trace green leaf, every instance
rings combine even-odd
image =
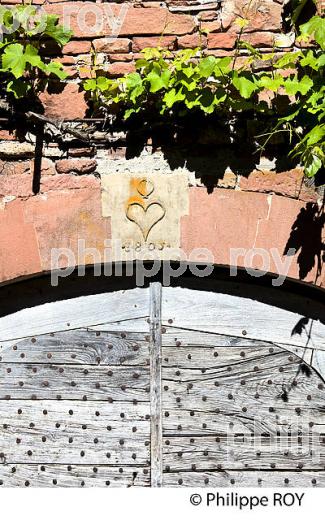
[[[201,60],[198,67],[200,73],[202,77],[207,78],[211,76],[215,68],[216,64],[216,58],[213,56],[207,56]]]
[[[210,89],[204,89],[199,99],[200,103],[200,107],[202,111],[209,114],[213,113],[213,112],[215,108],[215,97],[211,91]]]
[[[313,81],[306,74],[302,79],[298,79],[297,75],[292,79],[287,79],[283,84],[284,87],[286,92],[289,96],[295,95],[299,92],[304,95],[313,87]]]
[[[298,20],[301,13],[305,7],[305,6],[308,2],[308,0],[295,0],[292,2],[293,10],[292,14],[291,16],[293,24],[296,24]]]
[[[185,99],[185,95],[180,91],[182,90],[176,91],[175,87],[168,92],[164,94],[163,101],[165,102],[167,107],[170,108],[177,102],[182,101]]]
[[[42,61],[40,55],[39,57],[38,51],[33,45],[29,44],[28,44],[25,49],[24,56],[25,64],[30,63],[33,67],[37,67],[43,70],[45,70],[45,65]]]
[[[48,36],[55,40],[60,46],[66,45],[70,40],[73,33],[72,31],[64,27],[58,23],[59,17],[56,15],[46,15],[46,24],[44,29],[43,34]]]
[[[12,93],[16,99],[22,98],[26,96],[31,87],[30,86],[26,81],[18,79],[14,79],[16,80],[9,81],[6,88],[7,92]]]
[[[304,164],[305,172],[306,176],[310,178],[315,176],[317,172],[321,169],[322,165],[322,162],[320,158],[316,155],[312,153],[310,153],[306,159],[305,163]]]
[[[150,85],[150,92],[154,93],[159,91],[160,90],[165,87],[165,83],[163,79],[160,74],[159,74],[154,70],[153,70],[148,74],[146,79],[149,81]]]
[[[62,80],[66,79],[67,75],[67,74],[63,69],[63,65],[57,62],[49,62],[51,63],[47,64],[43,70],[48,74],[52,74],[59,78],[61,80]]]
[[[148,61],[142,58],[141,58],[137,60],[136,59],[135,65],[137,70],[141,69],[142,68],[147,67],[149,63]]]
[[[134,87],[131,91],[130,96],[129,96],[131,101],[134,103],[136,102],[137,98],[141,96],[145,90],[143,84],[139,84],[138,86]]]
[[[233,84],[243,98],[247,99],[250,98],[253,93],[257,90],[258,90],[258,86],[254,83],[243,76],[234,75],[233,80]]]
[[[132,89],[141,84],[142,84],[142,79],[139,73],[135,72],[136,73],[131,73],[126,76],[126,83],[127,89]]]
[[[305,140],[306,140],[308,146],[309,146],[313,145],[322,141],[325,135],[325,125],[315,125],[317,126],[313,127],[311,131],[307,133],[304,139]]]
[[[320,68],[321,64],[321,61],[317,58],[312,50],[309,50],[305,56],[300,60],[300,65],[304,67],[309,67],[316,71]]]
[[[215,75],[219,75],[219,73],[226,74],[229,72],[230,72],[230,65],[232,62],[232,58],[230,57],[224,57],[216,60],[216,64],[214,69],[214,73]]]
[[[314,38],[315,40],[320,46],[324,51],[325,47],[325,19],[319,16],[313,16],[309,21],[299,27],[301,38],[305,41],[310,38]]]
[[[283,69],[288,68],[295,68],[296,64],[298,60],[302,55],[303,54],[299,51],[297,52],[290,52],[285,54],[274,63],[274,67],[277,68]]]
[[[89,91],[96,91],[97,87],[97,83],[96,79],[88,79],[84,81],[83,86],[84,90]]]
[[[15,78],[20,78],[24,74],[26,62],[24,56],[24,48],[22,44],[18,43],[14,43],[6,47],[3,53],[2,58],[2,68],[9,71],[13,74]]]
[[[284,81],[283,77],[279,75],[275,75],[274,77],[265,75],[261,77],[260,77],[258,81],[259,86],[272,91],[276,92],[282,85]]]

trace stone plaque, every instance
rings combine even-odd
[[[125,252],[132,251],[138,252],[143,251],[163,251],[171,248],[176,249],[180,247],[180,217],[188,214],[189,207],[188,194],[188,179],[185,173],[177,173],[168,175],[156,173],[150,174],[134,174],[126,173],[113,175],[102,175],[102,212],[104,217],[111,217],[112,238],[113,242],[120,243],[121,247]]]

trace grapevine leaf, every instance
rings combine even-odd
[[[258,86],[254,83],[243,76],[240,76],[234,75],[233,80],[233,84],[243,98],[247,99],[251,97],[252,93],[258,90]]]
[[[7,84],[7,92],[12,93],[16,99],[22,98],[26,96],[31,87],[30,86],[27,82],[19,79],[14,79]]]
[[[95,91],[97,88],[97,83],[96,79],[87,79],[83,84],[83,86],[84,90],[89,91]]]
[[[73,33],[72,31],[66,28],[58,23],[59,17],[56,15],[46,15],[46,25],[44,29],[43,34],[48,36],[57,42],[61,46],[66,45],[70,40]]]
[[[2,60],[2,65],[3,69],[10,71],[16,79],[22,77],[24,73],[25,69],[26,63],[24,56],[24,48],[22,44],[18,43],[14,43],[6,47],[3,53]]]
[[[322,166],[322,162],[320,158],[315,154],[311,152],[307,157],[304,165],[305,169],[305,173],[307,177],[314,177],[318,171],[319,171]]]
[[[287,94],[290,96],[296,95],[299,92],[304,95],[311,89],[313,85],[313,81],[306,74],[302,79],[298,79],[298,77],[297,76],[292,79],[287,79],[283,84],[285,88]]]
[[[313,37],[320,46],[324,51],[325,47],[325,19],[319,16],[313,16],[309,21],[299,27],[300,31],[301,38],[305,41]]]
[[[163,100],[168,108],[171,108],[175,103],[179,101],[183,101],[185,99],[185,95],[181,92],[181,90],[176,91],[175,87],[168,92],[166,92],[163,98]]]
[[[44,71],[48,74],[52,74],[59,78],[61,80],[62,80],[66,79],[67,75],[67,74],[63,69],[63,65],[57,62],[50,62],[49,65],[48,63],[44,69]]]
[[[150,85],[150,92],[155,93],[165,87],[165,83],[163,79],[160,74],[159,75],[156,71],[152,70],[147,76],[147,80],[149,81]]]
[[[202,77],[207,78],[211,76],[213,71],[214,71],[216,64],[216,58],[213,56],[207,56],[200,61],[199,66],[199,71]]]
[[[134,88],[140,84],[142,83],[142,79],[139,73],[135,72],[136,73],[131,73],[127,75],[126,80],[126,85],[128,89],[130,89]]]
[[[265,76],[260,77],[258,82],[260,86],[266,89],[276,92],[280,88],[283,83],[284,80],[282,76],[278,75],[274,76],[275,77],[265,75]]]

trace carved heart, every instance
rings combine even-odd
[[[152,194],[154,190],[154,186],[152,182],[151,181],[146,179],[142,179],[139,183],[137,189],[138,193],[145,198],[147,198]]]
[[[147,240],[149,234],[152,229],[158,222],[162,220],[166,212],[162,205],[158,202],[152,202],[144,206],[137,202],[134,202],[129,205],[127,209],[126,215],[128,219],[136,224],[140,229],[145,241]]]

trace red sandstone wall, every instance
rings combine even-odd
[[[79,92],[78,82],[89,75],[89,65],[91,61],[91,52],[96,51],[98,64],[114,77],[134,70],[134,60],[139,57],[139,52],[146,47],[161,45],[172,50],[190,48],[200,45],[206,49],[208,53],[218,56],[230,55],[233,51],[238,30],[234,22],[238,15],[252,20],[245,30],[245,39],[253,45],[269,51],[276,41],[279,52],[284,52],[294,44],[294,39],[291,34],[282,35],[281,39],[283,0],[225,0],[221,3],[213,0],[169,0],[162,2],[153,1],[107,2],[95,2],[44,0],[35,0],[31,3],[39,5],[47,12],[58,14],[61,20],[74,31],[74,37],[66,46],[60,59],[69,75],[69,80],[64,91],[59,94],[42,96],[47,115],[67,119],[84,117],[86,107],[83,94]],[[121,22],[120,27],[112,31],[112,16],[116,16],[115,23]],[[17,4],[20,0],[8,0],[3,4]],[[206,36],[200,36],[200,31],[206,29],[210,33]]]
[[[116,161],[124,160],[127,145],[123,138],[100,151],[83,146],[78,148],[66,146],[64,150],[53,143],[43,147],[40,182],[36,191],[34,178],[35,141],[33,135],[23,142],[18,141],[14,133],[0,128],[0,282],[50,270],[50,247],[75,247],[78,237],[85,238],[88,247],[102,248],[104,239],[110,237],[110,220],[101,216],[100,180],[97,169],[104,160],[108,170],[114,170]],[[225,0],[221,9],[219,3],[190,0],[179,0],[130,2],[117,37],[112,40],[107,24],[94,34],[91,15],[87,18],[88,30],[80,30],[75,16],[88,3],[50,0],[45,2],[37,0],[47,11],[63,16],[63,10],[71,6],[71,25],[76,35],[64,50],[64,55],[60,58],[70,75],[62,92],[42,95],[45,113],[49,116],[67,119],[84,118],[88,106],[79,88],[80,80],[88,75],[91,49],[96,49],[98,59],[109,75],[115,76],[132,70],[142,48],[161,44],[171,49],[181,49],[202,44],[212,55],[223,56],[233,52],[236,35],[234,20],[239,14],[251,19],[245,39],[267,51],[281,34],[283,1],[262,0],[250,3],[250,11],[245,0]],[[252,246],[270,248],[277,247],[282,254],[303,208],[319,208],[323,195],[305,184],[301,169],[276,173],[266,164],[253,169],[249,175],[227,170],[216,182],[212,193],[208,193],[205,184],[190,185],[190,216],[183,218],[181,246],[186,250],[196,247],[209,247],[214,251],[217,263],[229,264],[229,247],[241,247]],[[312,216],[308,224],[312,238],[310,247],[311,265],[307,273],[301,274],[298,251],[290,271],[291,277],[325,286],[324,271],[320,270],[315,244],[322,240],[323,229],[312,227]],[[125,3],[99,3],[90,3],[98,9],[108,6],[119,14]],[[279,52],[283,52],[294,44],[291,34],[282,35]],[[199,31],[205,28],[211,32],[200,39]],[[20,3],[15,0],[7,0],[6,4]],[[146,151],[150,154],[152,150],[149,142]]]

